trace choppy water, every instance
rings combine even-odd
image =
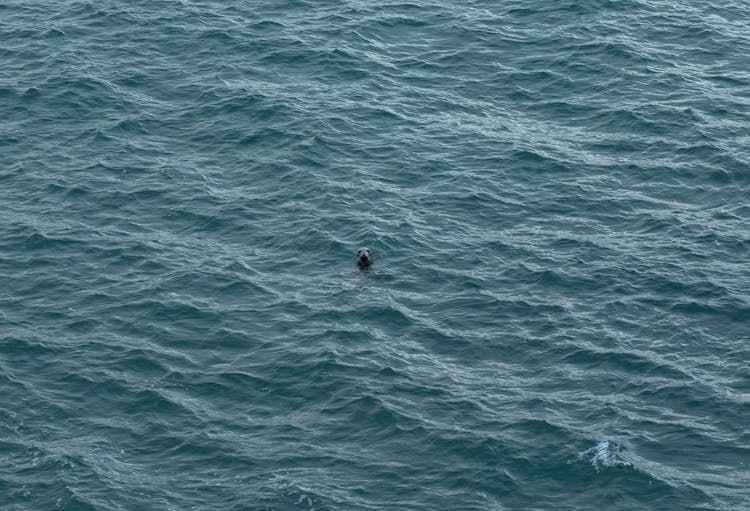
[[[0,510],[291,510],[750,509],[750,201],[750,5],[737,1],[564,0],[363,2],[354,0],[292,1],[4,1],[0,10]],[[368,245],[377,259],[371,270],[358,271],[353,252]]]

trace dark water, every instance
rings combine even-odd
[[[363,2],[357,1],[4,1],[0,9],[0,510],[453,510],[750,509],[750,134],[750,5],[737,1],[568,0]],[[368,271],[356,269],[354,251],[369,245],[377,261]]]

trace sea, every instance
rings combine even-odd
[[[278,511],[749,510],[750,497],[750,5],[748,0],[0,0],[0,511]],[[365,268],[354,262],[357,249],[368,246],[375,261]]]

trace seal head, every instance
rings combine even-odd
[[[356,262],[360,268],[364,268],[372,264],[373,259],[370,249],[366,247],[361,247],[363,248],[358,249],[356,255]]]

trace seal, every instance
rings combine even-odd
[[[369,248],[365,247],[361,247],[363,248],[358,249],[356,255],[356,261],[358,265],[361,269],[369,266],[373,262],[372,254]]]

